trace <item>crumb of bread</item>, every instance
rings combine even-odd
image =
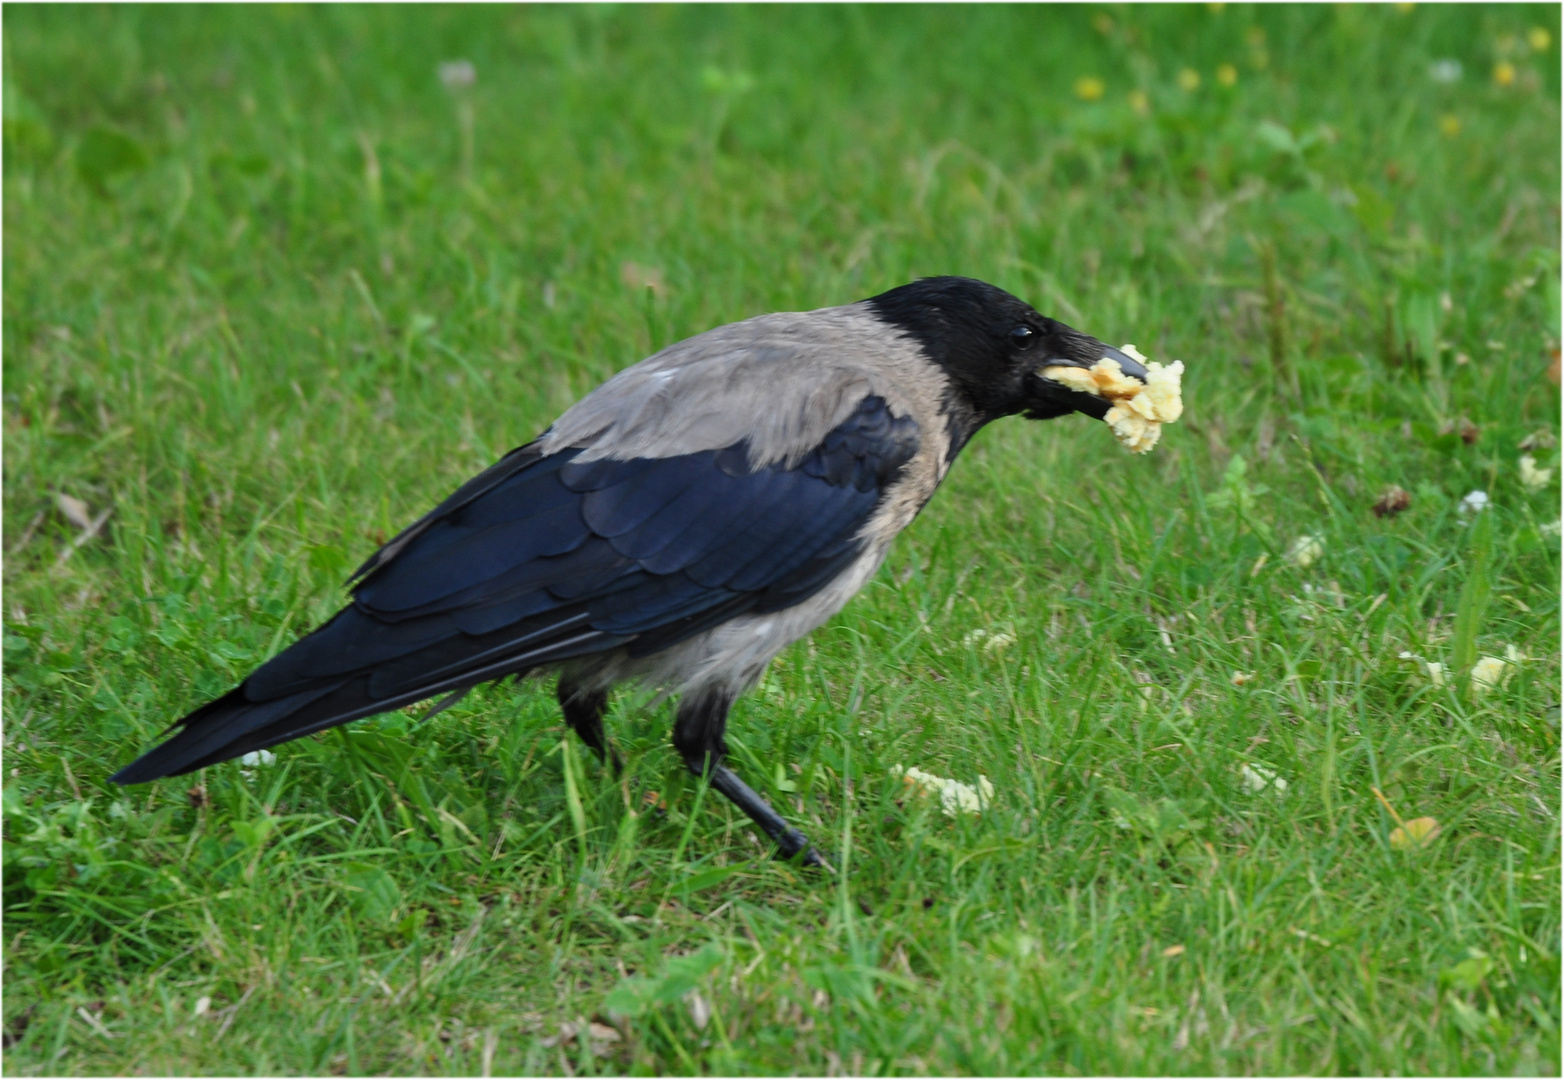
[[[1044,376],[1073,390],[1095,395],[1098,393],[1097,382],[1093,370],[1059,365],[1047,367],[1043,372]]]
[[[942,810],[946,816],[954,817],[963,812],[977,814],[988,808],[994,799],[995,789],[986,776],[980,774],[976,787],[958,781],[937,776],[914,767],[904,769],[899,765],[892,767],[891,775],[901,780],[913,793],[920,795],[936,795],[940,798]]]
[[[1071,389],[1107,399],[1114,403],[1104,418],[1120,443],[1133,452],[1146,454],[1160,439],[1160,425],[1178,420],[1183,410],[1181,395],[1182,362],[1164,365],[1146,360],[1133,345],[1126,344],[1121,351],[1144,365],[1149,373],[1145,383],[1126,375],[1116,360],[1104,357],[1088,370],[1056,364],[1042,370],[1044,376]]]

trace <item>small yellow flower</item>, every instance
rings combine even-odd
[[[1231,87],[1235,85],[1238,79],[1238,73],[1236,67],[1229,63],[1223,63],[1217,67],[1215,74],[1218,83],[1224,87]]]
[[[1453,137],[1459,134],[1462,128],[1461,120],[1455,114],[1444,114],[1439,119],[1439,128],[1442,134],[1448,137]]]
[[[1086,76],[1076,80],[1074,88],[1077,96],[1086,101],[1095,101],[1102,98],[1106,89],[1104,81],[1094,76]]]
[[[1493,69],[1493,79],[1496,84],[1502,87],[1508,87],[1514,83],[1516,76],[1516,69],[1509,61],[1500,61]]]
[[[1214,13],[1219,14],[1226,8],[1226,2],[1211,2],[1207,4],[1208,9]]]
[[[1194,91],[1200,86],[1201,78],[1198,72],[1188,67],[1179,72],[1177,79],[1179,86],[1186,91]]]
[[[1409,13],[1415,8],[1416,4],[1411,2],[1400,2],[1395,4],[1396,10],[1403,14]]]
[[[1527,39],[1533,51],[1540,52],[1546,51],[1551,46],[1551,35],[1548,30],[1541,27],[1534,27],[1527,32]]]
[[[1150,103],[1148,95],[1142,90],[1137,89],[1130,92],[1128,96],[1129,104],[1135,112],[1141,115],[1147,115],[1150,110]]]

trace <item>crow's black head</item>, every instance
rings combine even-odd
[[[998,417],[1022,413],[1033,419],[1047,419],[1078,411],[1102,419],[1109,407],[1107,400],[1067,388],[1040,375],[1043,368],[1060,365],[1088,368],[1106,356],[1118,360],[1124,373],[1144,381],[1147,373],[1142,364],[1088,335],[1039,313],[1019,298],[982,281],[960,277],[930,277],[893,289],[866,301],[878,317],[913,337],[950,379],[958,399],[949,403],[953,412],[967,412],[972,429]]]

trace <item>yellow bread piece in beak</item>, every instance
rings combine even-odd
[[[1104,358],[1088,369],[1057,365],[1043,368],[1043,376],[1079,392],[1089,393],[1114,403],[1103,419],[1123,446],[1135,453],[1147,453],[1160,439],[1160,425],[1178,420],[1182,413],[1181,382],[1184,366],[1181,361],[1168,365],[1147,361],[1132,345],[1126,344],[1120,351],[1145,365],[1148,374],[1146,383],[1126,375],[1116,360]]]
[[[1041,373],[1044,377],[1061,384],[1073,390],[1094,395],[1098,395],[1098,386],[1093,370],[1064,366],[1050,366],[1043,369]]]

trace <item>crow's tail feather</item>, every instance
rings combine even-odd
[[[369,672],[343,679],[311,682],[295,692],[256,702],[247,696],[248,681],[183,718],[176,734],[110,777],[118,784],[134,784],[183,774],[361,718],[410,705],[442,693],[462,692],[482,683],[530,671],[542,665],[612,648],[630,639],[588,630],[463,669],[389,697],[372,695]]]

